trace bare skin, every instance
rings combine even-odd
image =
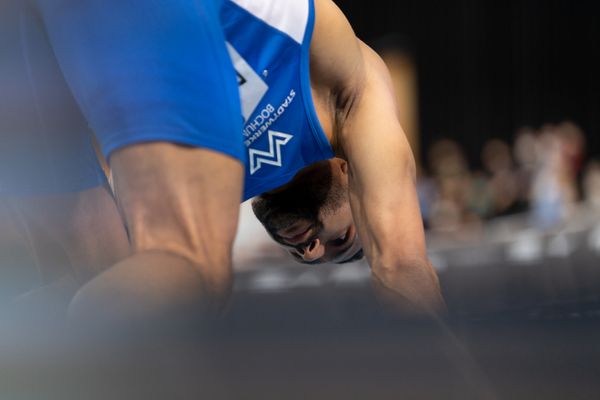
[[[47,258],[44,254],[34,254],[42,251],[50,244],[44,243],[50,235],[63,249],[69,261],[71,275],[81,284],[86,282],[129,253],[129,246],[126,232],[120,214],[108,189],[103,187],[96,187],[82,192],[49,196],[12,198],[6,200],[18,217],[27,234],[35,257],[38,261],[39,272],[43,283],[48,283],[60,276],[59,270],[54,272],[43,264]],[[94,235],[88,235],[93,230]]]
[[[119,205],[128,229],[131,246],[130,254],[84,285],[71,302],[70,313],[75,320],[91,320],[121,325],[158,319],[183,312],[218,311],[224,303],[232,284],[231,249],[236,229],[243,184],[243,165],[238,161],[208,150],[159,142],[131,145],[115,152],[110,159]],[[316,24],[311,49],[311,85],[319,118],[337,155],[347,161],[347,172],[350,206],[354,227],[372,269],[375,288],[384,302],[398,308],[410,305],[428,312],[443,307],[436,276],[426,256],[424,235],[415,190],[415,169],[413,157],[397,117],[390,77],[382,61],[356,38],[344,16],[330,0],[316,0]],[[317,238],[310,248],[320,251],[325,242]]]
[[[129,146],[114,153],[110,158],[119,205],[123,212],[131,240],[131,255],[117,263],[84,286],[75,297],[70,308],[70,314],[76,320],[88,320],[116,326],[134,324],[138,321],[151,322],[168,318],[218,312],[225,302],[231,289],[232,281],[231,250],[237,224],[243,180],[243,167],[240,162],[222,154],[204,149],[186,147],[168,143],[157,142]]]
[[[243,168],[239,162],[217,153],[162,143],[132,145],[112,154],[110,162],[121,207],[131,236],[132,255],[114,266],[83,287],[72,303],[71,315],[82,316],[92,309],[101,311],[107,319],[150,319],[155,316],[197,307],[213,311],[221,306],[231,285],[231,249],[236,228],[243,181]],[[433,311],[443,306],[436,277],[426,256],[424,235],[415,190],[415,169],[412,154],[398,121],[389,74],[382,61],[356,38],[344,16],[330,0],[316,0],[316,27],[311,45],[311,84],[319,119],[337,155],[348,162],[347,174],[351,212],[356,231],[373,271],[373,279],[377,292],[385,303],[402,309],[408,303],[420,310]],[[106,302],[122,305],[116,314]],[[320,251],[320,238],[312,250]]]
[[[236,230],[243,179],[243,166],[238,160],[208,150],[158,142],[129,146],[111,155],[111,165],[119,206],[105,187],[94,188],[80,193],[27,198],[3,199],[10,205],[26,234],[40,274],[41,287],[18,298],[15,303],[17,310],[37,313],[41,310],[50,310],[60,318],[58,310],[69,308],[69,318],[77,323],[117,327],[131,326],[141,322],[155,322],[218,313],[226,303],[232,284],[231,247]],[[45,250],[58,244],[63,249],[69,261],[69,267],[57,272],[51,254]]]
[[[45,312],[50,309],[57,310],[55,316],[65,318],[64,311],[78,288],[92,278],[129,254],[129,243],[123,222],[112,196],[106,187],[98,187],[80,192],[56,195],[29,197],[5,197],[2,202],[12,213],[17,228],[22,232],[39,274],[39,287],[18,297],[13,305],[23,312],[37,312],[41,308]],[[64,255],[69,264],[65,265],[63,259],[56,260],[57,246]]]
[[[374,286],[381,299],[392,307],[405,308],[406,300],[419,310],[432,311],[444,308],[436,275],[427,257],[425,239],[415,187],[416,168],[410,147],[398,119],[393,88],[389,73],[382,60],[356,37],[345,17],[331,0],[316,0],[316,22],[310,49],[311,65],[311,85],[319,118],[337,156],[348,162],[348,177],[349,199],[356,231],[372,270]],[[319,239],[309,247],[311,251],[321,251],[322,244]]]

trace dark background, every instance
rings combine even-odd
[[[495,137],[511,140],[516,130],[524,125],[538,128],[543,124],[570,120],[582,127],[588,138],[588,156],[600,157],[600,44],[600,2],[580,0],[516,0],[494,1],[468,0],[434,1],[430,0],[343,0],[338,2],[359,36],[369,44],[376,44],[384,35],[397,34],[406,38],[417,61],[419,78],[421,150],[425,157],[428,146],[437,138],[448,137],[461,141],[473,168],[479,166],[479,152],[485,140]]]

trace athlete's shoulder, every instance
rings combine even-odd
[[[360,71],[362,62],[359,42],[349,22],[343,13],[332,0],[314,0],[315,6],[315,25],[311,45],[311,69],[316,71],[316,79],[324,82],[329,86],[341,85],[346,86],[349,80],[353,79]]]
[[[355,100],[360,94],[366,80],[366,62],[364,44],[356,37],[355,33],[346,17],[336,4],[331,0],[314,0],[315,8],[315,25],[310,50],[311,78],[313,89],[317,96],[325,91],[334,113],[335,127],[333,131],[332,144],[338,156],[344,156],[340,152],[338,132],[343,126],[344,121]]]

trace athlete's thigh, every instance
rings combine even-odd
[[[215,151],[163,142],[155,142],[128,146],[112,154],[111,162],[117,199],[125,217],[134,252],[163,251],[185,257],[201,268],[213,268],[212,274],[230,274],[231,248],[236,231],[243,186],[243,165],[239,160]]]

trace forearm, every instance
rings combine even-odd
[[[378,263],[372,266],[372,283],[376,296],[385,308],[393,312],[415,314],[424,314],[439,313],[445,311],[445,304],[441,293],[437,275],[428,260],[415,260],[410,262],[404,261],[397,263],[392,267]]]

